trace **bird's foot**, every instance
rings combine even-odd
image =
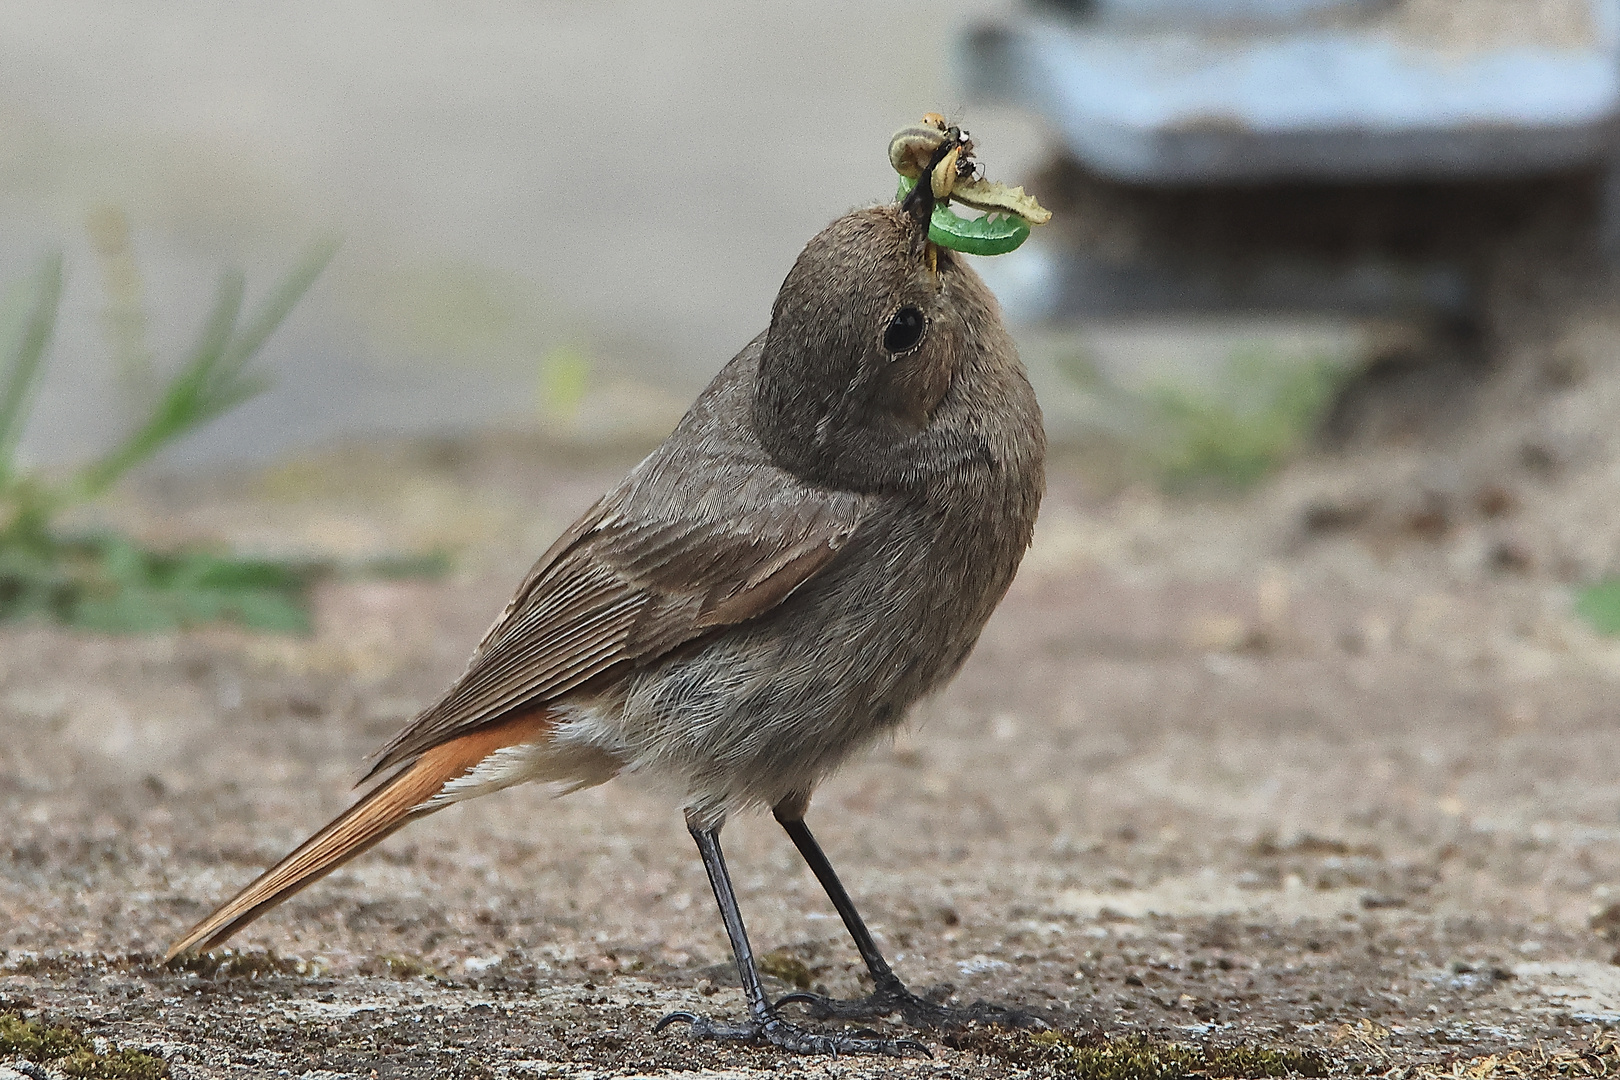
[[[655,1034],[675,1022],[684,1022],[690,1025],[690,1036],[695,1040],[735,1041],[774,1046],[792,1054],[864,1054],[901,1057],[913,1051],[931,1059],[932,1053],[917,1040],[886,1038],[868,1029],[846,1032],[812,1032],[773,1015],[761,1020],[750,1020],[741,1024],[726,1024],[685,1011],[675,1011],[664,1016],[654,1027]]]
[[[801,1004],[808,1007],[811,1017],[817,1020],[863,1020],[895,1015],[912,1028],[951,1029],[966,1027],[973,1023],[992,1024],[1022,1028],[1045,1028],[1045,1021],[1025,1010],[980,1001],[965,1007],[949,1006],[914,993],[898,979],[880,984],[866,999],[840,1000],[823,995],[804,992],[788,994],[774,1003],[777,1008],[787,1004]]]

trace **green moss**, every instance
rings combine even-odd
[[[28,1020],[15,1013],[0,1013],[0,1057],[21,1057],[36,1063],[48,1063],[66,1075],[94,1080],[156,1080],[170,1075],[168,1066],[162,1059],[139,1050],[122,1049],[99,1053],[87,1037],[67,1026],[51,1026],[36,1020]]]
[[[1204,1049],[1206,1063],[1204,1073],[1213,1077],[1284,1077],[1288,1076],[1323,1077],[1327,1075],[1329,1065],[1323,1055],[1312,1049],[1265,1047],[1249,1045],[1239,1045],[1227,1047],[1209,1047]]]
[[[65,1056],[86,1044],[85,1038],[67,1027],[49,1027],[38,1021],[26,1020],[14,1013],[2,1013],[0,1017],[0,1051],[8,1055],[22,1056],[32,1061],[51,1061]]]
[[[784,949],[778,949],[760,958],[757,965],[760,972],[778,979],[801,990],[809,989],[813,981],[813,973],[803,960]]]
[[[968,1047],[1047,1076],[1093,1080],[1181,1080],[1190,1076],[1214,1080],[1327,1076],[1327,1060],[1316,1050],[1301,1048],[1277,1048],[1243,1044],[1227,1046],[1177,1043],[1135,1034],[1112,1038],[1076,1035],[1057,1031],[1028,1032],[1001,1030],[987,1032]]]

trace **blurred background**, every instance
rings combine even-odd
[[[0,282],[11,283],[10,324],[26,306],[27,280],[49,252],[65,252],[65,291],[42,387],[22,433],[20,462],[63,465],[103,448],[141,410],[139,389],[196,338],[223,267],[245,270],[249,301],[268,292],[314,241],[341,240],[338,257],[255,362],[272,389],[161,454],[167,467],[261,461],[358,437],[521,430],[564,441],[644,444],[662,434],[712,372],[764,325],[776,287],[803,242],[836,214],[890,194],[885,135],[925,111],[942,110],[971,130],[994,178],[1026,182],[1060,214],[1025,250],[981,266],[1007,307],[1043,397],[1055,441],[1098,450],[1109,474],[1248,483],[1315,439],[1403,438],[1458,419],[1501,341],[1601,274],[1618,216],[1608,212],[1620,21],[1614,0],[966,0],[943,4],[753,5],[636,3],[282,3],[229,8],[203,3],[10,4],[0,47]]]
[[[24,440],[24,459],[58,462],[83,457],[125,421],[108,337],[109,265],[132,259],[153,353],[172,356],[191,344],[225,265],[246,270],[249,298],[267,291],[317,236],[340,237],[341,253],[259,360],[275,388],[169,453],[170,465],[261,459],[350,436],[544,425],[597,435],[658,436],[720,365],[764,326],[778,284],[806,239],[848,208],[893,196],[894,178],[884,155],[890,131],[932,109],[963,113],[999,176],[1016,176],[1043,153],[1039,123],[1007,106],[968,107],[949,66],[950,44],[966,25],[1011,6],[982,0],[933,5],[870,3],[776,5],[633,2],[292,3],[241,6],[202,3],[10,3],[0,47],[0,282],[19,282],[52,250],[66,251],[66,285],[54,356]]]

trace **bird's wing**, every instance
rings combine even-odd
[[[542,707],[616,666],[649,661],[707,632],[753,618],[774,607],[835,557],[859,524],[866,501],[859,496],[808,487],[766,462],[727,455],[710,460],[661,460],[657,453],[571,527],[538,562],[474,653],[466,671],[447,693],[383,748],[368,778],[522,708]]]
[[[174,943],[166,959],[217,946],[258,916],[413,820],[448,805],[433,798],[499,748],[544,737],[560,718],[545,705],[614,667],[649,660],[708,632],[766,613],[835,557],[859,524],[865,502],[858,496],[806,488],[768,463],[755,447],[709,444],[706,450],[680,443],[653,456],[569,529],[538,562],[507,609],[486,634],[460,681],[385,747],[373,772],[404,766]]]

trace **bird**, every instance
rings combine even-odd
[[[733,1023],[680,1011],[661,1018],[655,1030],[684,1021],[694,1039],[752,1042],[794,1054],[927,1052],[920,1042],[840,1027],[820,1031],[784,1016],[786,1004],[810,1005],[813,1019],[897,1014],[919,1027],[939,1021],[944,1008],[912,992],[890,967],[804,819],[816,786],[855,754],[896,731],[913,705],[959,671],[1029,548],[1044,488],[1045,439],[1039,405],[993,295],[963,256],[928,239],[935,198],[929,172],[953,154],[951,129],[905,200],[850,210],[813,237],[794,261],[773,303],[768,326],[720,370],[668,437],[554,542],[529,572],[451,687],[378,751],[358,801],[173,943],[165,961],[213,949],[271,908],[408,824],[456,802],[534,780],[577,791],[632,771],[673,786],[715,895],[746,999],[748,1018]],[[830,897],[874,981],[872,996],[852,1003],[804,994],[767,998],[724,859],[719,833],[730,815],[769,808]]]

